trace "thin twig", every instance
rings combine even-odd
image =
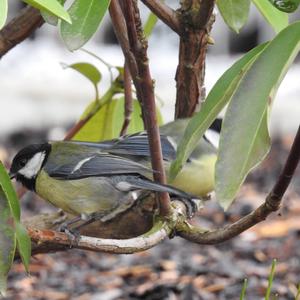
[[[144,123],[147,130],[151,155],[151,161],[153,170],[158,171],[153,174],[155,180],[161,183],[166,183],[166,178],[163,166],[163,161],[161,149],[159,130],[157,125],[153,82],[150,73],[147,55],[147,42],[144,38],[138,9],[136,1],[125,0],[123,4],[125,5],[124,14],[123,13],[120,4],[117,0],[111,0],[110,12],[116,34],[121,46],[127,63],[131,73],[134,84],[136,88],[138,98],[141,102],[142,112]],[[162,193],[160,196],[160,211],[162,215],[168,215],[170,212],[170,201],[167,193]]]
[[[224,228],[211,231],[202,229],[192,225],[187,224],[183,222],[178,224],[176,229],[179,235],[184,238],[193,242],[201,244],[214,244],[223,242],[234,237],[260,222],[266,219],[267,216],[273,212],[279,209],[283,196],[289,185],[299,162],[300,156],[300,125],[299,127],[285,165],[276,183],[271,191],[266,198],[264,203],[255,210],[246,216],[234,223]]]
[[[131,120],[131,115],[133,111],[133,100],[132,93],[131,76],[130,71],[126,63],[125,62],[124,69],[124,120],[122,128],[120,132],[120,136],[122,136],[126,134],[129,125]]]
[[[44,21],[39,11],[32,7],[28,6],[22,10],[20,14],[9,22],[0,32],[0,59],[11,49],[31,35],[32,33],[44,23]]]
[[[142,0],[143,3],[162,21],[169,27],[174,31],[179,34],[180,32],[180,23],[178,19],[175,11],[167,5],[166,4],[159,0]]]

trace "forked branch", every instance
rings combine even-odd
[[[252,212],[234,223],[224,228],[218,229],[211,231],[203,229],[184,223],[178,223],[176,229],[179,235],[184,238],[193,242],[201,244],[214,244],[223,242],[234,237],[260,222],[266,219],[269,214],[278,210],[280,206],[283,196],[289,185],[299,162],[300,156],[300,125],[299,127],[285,165],[276,183],[271,191],[266,198],[264,203]]]
[[[180,23],[177,16],[176,12],[162,1],[158,0],[142,0],[143,3],[162,21],[169,27],[174,31],[179,34],[180,32]]]

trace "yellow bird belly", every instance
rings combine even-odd
[[[93,177],[74,180],[61,180],[55,179],[47,175],[47,173],[42,170],[37,178],[36,185],[36,193],[55,206],[69,213],[77,215],[82,213],[89,214],[95,212],[108,212],[118,205],[124,196],[124,193],[117,190],[106,180],[100,177]]]

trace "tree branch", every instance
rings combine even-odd
[[[66,234],[54,231],[59,225],[66,221],[66,216],[60,212],[50,214],[38,215],[24,221],[24,224],[27,228],[32,241],[32,255],[60,251],[65,251],[71,248],[75,248],[100,252],[105,252],[122,254],[126,254],[143,251],[153,247],[174,233],[174,227],[177,221],[182,221],[186,219],[186,207],[181,201],[172,201],[172,213],[171,217],[166,219],[155,218],[153,223],[154,203],[153,198],[149,199],[145,199],[137,206],[120,216],[118,222],[94,223],[82,228],[83,231],[78,243],[72,242]],[[141,208],[146,209],[143,215],[138,212]],[[19,255],[15,257],[18,259]]]
[[[211,29],[214,20],[213,16],[214,0],[183,0],[181,3],[181,7],[178,13],[181,29],[179,52],[179,61],[176,74],[177,90],[175,112],[175,118],[183,118],[192,116],[198,106],[205,97],[204,79],[205,73],[205,62],[208,40],[208,35]]]
[[[133,99],[132,95],[131,76],[130,71],[126,63],[125,62],[124,69],[124,120],[120,134],[120,136],[122,136],[126,134],[128,127],[130,124],[131,119],[131,115],[133,111]]]
[[[71,242],[67,234],[55,231],[29,228],[28,229],[29,236],[31,237],[32,241],[37,242],[41,247],[41,244],[46,244],[51,247],[51,251],[55,251],[55,249],[62,250],[66,250],[72,248],[94,251],[118,254],[129,254],[146,250],[153,247],[168,237],[171,232],[171,230],[167,222],[157,221],[151,230],[143,235],[135,238],[125,239],[107,239],[85,236],[80,236],[77,242]],[[48,247],[42,247],[43,249]]]
[[[166,4],[159,0],[142,0],[143,3],[162,21],[169,27],[174,31],[179,34],[180,32],[180,23],[178,19],[175,11],[167,5]]]
[[[39,11],[39,10],[29,6],[24,8],[18,16],[10,21],[0,32],[0,59],[11,49],[19,43],[26,39],[29,36],[38,28],[44,23],[44,21]]]
[[[260,222],[266,219],[269,214],[279,209],[283,196],[289,185],[299,162],[300,156],[300,125],[299,127],[285,165],[276,183],[262,205],[248,215],[234,223],[224,228],[211,231],[202,229],[192,225],[189,225],[183,222],[179,223],[176,228],[178,235],[193,242],[201,244],[214,244],[223,242],[232,238]]]
[[[138,98],[141,104],[144,124],[148,134],[149,144],[151,155],[152,168],[156,171],[153,175],[154,179],[162,184],[166,184],[166,176],[164,170],[159,131],[157,124],[156,113],[155,100],[153,82],[150,73],[147,54],[147,49],[148,45],[146,40],[144,39],[139,12],[136,1],[128,0],[124,0],[123,4],[126,8],[123,13],[120,4],[117,0],[112,0],[110,6],[110,12],[116,34],[119,41],[132,76],[133,81],[136,88]],[[170,212],[170,200],[167,193],[161,193],[160,198],[160,211],[162,215],[168,215]]]

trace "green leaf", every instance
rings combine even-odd
[[[76,63],[69,65],[62,64],[64,65],[62,66],[65,68],[71,68],[77,71],[87,78],[88,79],[95,85],[97,85],[100,81],[102,76],[101,75],[100,71],[93,65],[89,63],[85,63],[84,62],[80,63]]]
[[[68,49],[72,51],[77,49],[84,45],[87,41],[91,38],[98,28],[110,4],[110,0],[88,0],[90,1],[82,0],[75,0],[71,6],[68,11],[71,17],[72,21],[71,25],[64,22],[61,23],[61,35]]]
[[[240,29],[244,26],[248,19],[250,4],[250,0],[217,0],[217,5],[220,12],[226,24],[233,30],[237,33],[239,33]]]
[[[96,92],[96,99],[98,99],[98,89],[97,85],[100,81],[102,77],[102,76],[99,70],[93,65],[89,63],[85,63],[81,62],[83,63],[77,63],[69,65],[63,64],[61,65],[65,68],[71,68],[75,70],[84,76],[91,81],[95,88]]]
[[[118,137],[120,133],[123,124],[124,108],[124,97],[119,99],[113,99],[107,103],[104,104],[96,113],[82,128],[73,138],[75,140],[88,141],[92,141],[96,142],[99,141],[112,139]],[[134,101],[134,112],[136,111],[137,101]],[[91,106],[95,105],[94,101]],[[140,126],[142,127],[142,122]]]
[[[170,170],[170,178],[174,179],[193,151],[206,130],[211,124],[231,98],[246,71],[256,58],[266,46],[266,44],[262,44],[253,49],[245,55],[224,73],[218,80],[208,95],[205,102],[203,103],[200,111],[192,117],[185,131],[183,138],[180,142],[177,152],[176,160],[172,162]]]
[[[226,209],[232,202],[239,188],[249,171],[257,165],[265,156],[269,149],[269,141],[267,123],[268,104],[272,101],[279,85],[297,54],[300,48],[300,22],[296,22],[280,32],[265,48],[254,62],[246,73],[234,94],[229,104],[222,127],[218,160],[216,164],[216,193],[221,205]]]
[[[285,13],[278,10],[273,6],[270,4],[268,0],[251,0],[266,20],[272,27],[276,33],[278,33],[283,29],[288,26],[289,22],[288,18],[288,14]]]
[[[0,0],[0,29],[4,27],[7,18],[8,6],[7,0]]]
[[[51,25],[56,26],[58,23],[58,16],[57,18],[54,14],[43,11],[41,11],[41,14],[46,23],[50,24]],[[66,0],[56,0],[63,6]]]
[[[26,229],[24,227],[20,222],[16,222],[16,231],[17,247],[23,263],[26,271],[29,272],[29,266],[31,254],[31,240],[28,234]]]
[[[67,11],[65,11],[63,6],[60,4],[58,0],[23,0],[23,1],[32,6],[35,7],[40,10],[45,12],[50,13],[67,22],[70,23],[72,22],[70,17]]]
[[[149,37],[151,34],[158,20],[158,18],[155,14],[151,13],[150,13],[144,26],[144,33],[146,37]]]
[[[7,275],[12,265],[16,247],[16,240],[14,228],[14,221],[6,194],[0,185],[0,246],[0,296],[5,294],[6,288]]]
[[[0,160],[0,185],[6,196],[8,200],[9,205],[15,220],[18,221],[20,220],[20,207],[17,195],[11,183],[11,181],[8,174],[7,174],[6,170]]]
[[[291,13],[295,11],[298,7],[300,2],[300,0],[269,0],[270,3],[279,10],[280,10],[287,13]]]
[[[100,109],[95,114],[81,129],[73,138],[74,140],[89,141],[94,141],[94,142],[116,138],[119,136],[124,120],[124,97],[120,97],[122,98],[112,100],[102,105]],[[141,110],[139,102],[136,100],[134,100],[133,105],[133,112],[131,116],[131,121],[127,131],[128,134],[135,133],[144,130],[143,123],[141,116]],[[157,115],[158,121],[161,125],[162,120],[161,115],[157,108]],[[91,111],[91,107],[95,106],[96,102],[94,101],[88,106],[87,111]],[[86,117],[86,112],[84,114]]]

